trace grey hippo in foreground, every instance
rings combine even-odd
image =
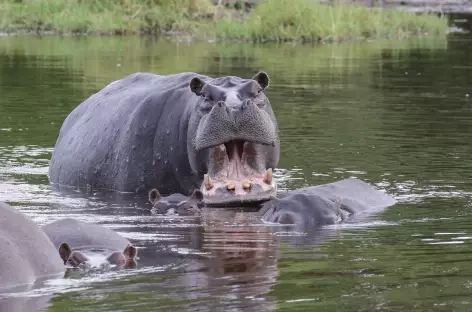
[[[85,222],[69,218],[57,220],[43,226],[42,228],[57,249],[55,254],[59,254],[64,264],[76,268],[96,267],[108,263],[116,266],[119,268],[132,268],[136,267],[136,263],[137,249],[128,240],[112,230],[97,224]]]
[[[235,205],[264,202],[276,193],[276,184],[272,176],[272,170],[279,164],[280,146],[277,122],[265,92],[269,84],[269,76],[264,72],[259,72],[249,79],[232,76],[213,78],[195,73],[188,72],[164,76],[147,73],[136,73],[111,83],[84,101],[71,112],[62,124],[52,155],[49,172],[51,185],[91,190],[108,190],[121,192],[146,193],[157,185],[164,196],[176,193],[189,194],[196,188],[203,192],[205,205]]]
[[[32,220],[22,213],[5,203],[0,203],[0,291],[20,287],[29,287],[37,282],[51,278],[58,278],[64,276],[64,266],[55,247],[43,230]]]
[[[305,230],[313,229],[320,226],[340,223],[362,213],[373,212],[394,205],[397,201],[391,196],[376,189],[369,184],[357,178],[349,178],[340,181],[298,189],[284,193],[280,198],[273,198],[264,204],[259,212],[263,221],[288,225],[295,225],[295,227]]]

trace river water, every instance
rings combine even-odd
[[[65,37],[0,37],[0,201],[8,202],[41,224],[68,216],[110,227],[131,240],[139,249],[139,266],[133,270],[89,274],[83,277],[49,281],[41,288],[0,298],[0,311],[275,311],[468,311],[472,310],[472,216],[471,212],[472,90],[472,37],[466,34],[451,34],[446,38],[430,38],[313,46],[192,44],[132,37],[119,38]],[[47,181],[48,164],[62,121],[80,102],[112,81],[139,70],[164,74],[193,71],[213,76],[230,75],[250,77],[261,68],[269,73],[272,81],[268,93],[280,126],[282,147],[280,164],[276,174],[281,190],[330,182],[353,176],[364,180],[396,197],[398,204],[355,224],[326,227],[309,235],[262,224],[254,212],[217,209],[208,210],[199,218],[173,218],[150,215],[148,208],[133,201],[53,192]]]

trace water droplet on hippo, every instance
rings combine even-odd
[[[159,153],[157,153],[156,156],[158,160],[161,160],[161,154]]]
[[[154,161],[156,160],[153,160],[152,165],[154,166],[156,162]]]
[[[177,172],[180,170],[177,168],[174,170]]]
[[[171,153],[173,151],[173,147],[171,145],[170,149]]]
[[[168,160],[166,160],[165,159],[164,164],[167,164],[168,162]]]
[[[136,150],[136,145],[133,145],[132,148],[132,150]]]
[[[166,130],[166,134],[169,135],[170,134],[170,130]]]

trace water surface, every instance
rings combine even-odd
[[[176,43],[139,38],[0,37],[0,201],[7,201],[41,224],[68,216],[105,225],[121,233],[139,247],[140,262],[138,269],[89,275],[81,279],[54,280],[35,290],[0,298],[0,310],[11,311],[138,311],[170,310],[211,311],[272,311],[276,310],[339,311],[466,311],[472,310],[472,236],[471,195],[472,107],[471,68],[468,60],[472,58],[472,37],[463,34],[441,39],[428,39],[311,46],[275,45],[220,45]],[[280,164],[276,174],[281,190],[329,182],[349,177],[358,177],[395,196],[400,203],[355,224],[327,227],[309,235],[262,224],[256,213],[236,210],[208,209],[201,218],[173,218],[151,215],[146,207],[129,198],[82,197],[78,194],[62,194],[51,191],[47,176],[49,159],[62,122],[69,112],[86,98],[112,81],[138,71],[167,74],[185,71],[193,71],[213,76],[224,75],[252,76],[259,70],[266,70],[272,79],[268,93],[280,126],[282,151]]]

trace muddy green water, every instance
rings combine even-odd
[[[274,46],[187,44],[136,38],[67,38],[0,37],[0,201],[6,201],[42,224],[67,216],[108,226],[127,237],[139,247],[140,263],[135,270],[91,274],[85,277],[49,281],[42,287],[25,292],[0,296],[0,311],[305,311],[472,311],[472,305],[472,164],[470,154],[472,150],[472,40],[468,35],[451,35],[446,39],[429,39],[314,46]],[[355,224],[323,228],[310,235],[261,224],[255,213],[232,210],[207,210],[201,218],[167,218],[150,215],[146,208],[129,201],[109,201],[102,198],[60,194],[51,191],[47,176],[49,159],[62,122],[71,110],[87,97],[112,81],[134,72],[145,71],[164,74],[191,71],[212,75],[234,75],[250,77],[261,68],[272,76],[268,93],[280,125],[282,146],[281,159],[276,175],[282,190],[329,182],[352,176],[365,180],[395,196],[400,203]]]

